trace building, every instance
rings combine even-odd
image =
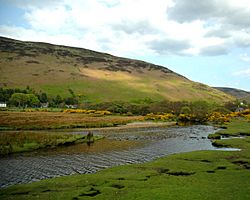
[[[48,102],[46,103],[41,103],[41,107],[39,108],[48,108],[49,107],[49,103]]]
[[[7,106],[7,104],[3,102],[0,102],[0,108],[6,108]]]

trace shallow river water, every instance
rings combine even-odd
[[[90,146],[86,144],[81,144],[49,150],[30,153],[0,158],[0,186],[1,188],[16,184],[32,182],[43,179],[74,174],[79,173],[79,174],[92,173],[105,168],[120,165],[145,162],[164,156],[175,153],[192,151],[197,150],[211,150],[216,148],[211,145],[211,141],[207,138],[208,134],[213,133],[216,131],[213,126],[196,125],[195,126],[181,127],[157,128],[142,128],[130,130],[121,130],[95,131],[94,134],[101,134],[105,135],[105,139],[96,142]],[[85,134],[87,132],[83,132],[79,131],[72,131],[70,132]]]

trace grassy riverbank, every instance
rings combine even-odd
[[[56,129],[79,128],[90,128],[111,127],[128,123],[130,122],[143,120],[143,116],[98,116],[100,117],[88,115],[80,113],[73,113],[51,112],[12,112],[2,111],[0,114],[0,129],[5,130],[33,130]]]
[[[0,198],[3,199],[122,199],[139,199],[143,200],[162,199],[226,199],[250,199],[250,136],[244,138],[220,140],[221,146],[239,147],[242,151],[198,151],[173,155],[144,164],[120,166],[104,170],[94,174],[69,176],[45,180],[34,183],[14,186],[0,191]],[[235,133],[239,132],[236,126],[240,126],[242,131],[249,133],[250,129],[250,123],[243,120],[239,120],[227,125],[228,129],[222,131],[218,134],[223,134],[225,131]]]
[[[50,133],[43,133],[21,132],[2,132],[0,135],[0,156],[6,155],[8,154],[26,152],[44,148],[54,148],[58,146],[69,145],[71,145],[84,142],[88,142],[88,140],[85,135],[76,134],[72,134]],[[94,136],[91,140],[96,140],[101,138],[101,136]]]
[[[222,137],[238,137],[242,136],[242,137],[246,136],[250,136],[250,131],[249,124],[250,122],[247,123],[246,121],[245,124],[243,119],[241,120],[237,119],[233,119],[231,122],[224,127],[224,126],[221,128],[225,128],[225,129],[215,134],[212,134],[207,137],[211,139],[220,139]],[[218,142],[220,140],[216,141]]]

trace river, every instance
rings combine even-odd
[[[138,163],[143,163],[164,156],[176,153],[198,150],[213,150],[218,148],[211,146],[211,141],[207,138],[208,134],[214,133],[216,130],[213,126],[197,125],[184,127],[170,127],[166,128],[162,127],[145,128],[141,128],[129,130],[95,130],[94,134],[104,135],[105,139],[100,140],[89,146],[86,144],[81,144],[53,149],[51,150],[37,151],[32,153],[28,153],[0,158],[0,187],[2,188],[16,184],[33,182],[48,178],[70,175],[78,173],[80,174],[93,173],[99,170],[110,167],[127,164]],[[74,133],[87,134],[87,131],[69,131]]]

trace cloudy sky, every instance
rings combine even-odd
[[[17,0],[0,0],[0,35],[16,39],[31,41],[39,41],[86,48],[109,53],[119,56],[140,59],[165,66],[193,80],[213,86],[222,86],[239,88],[250,91],[250,0],[244,0],[121,0]]]

